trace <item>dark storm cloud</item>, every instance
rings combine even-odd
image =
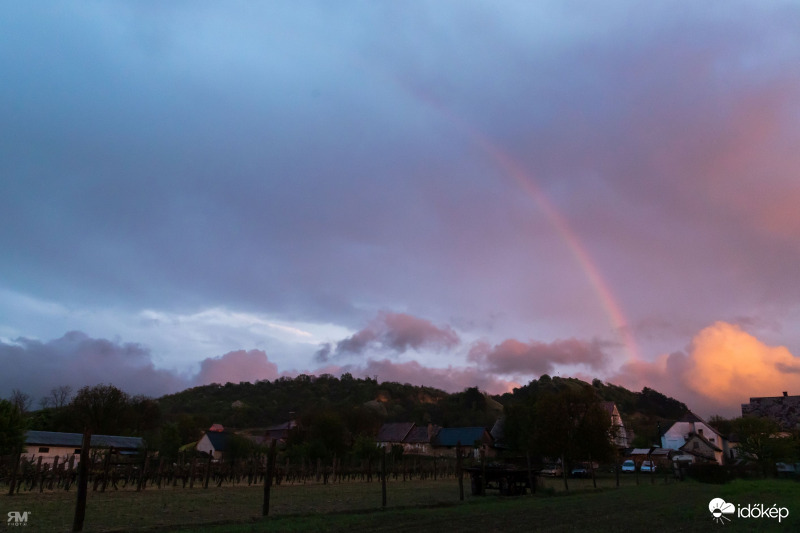
[[[60,338],[46,342],[27,339],[17,339],[14,343],[0,342],[0,359],[3,363],[3,371],[0,377],[0,389],[4,397],[14,387],[36,398],[44,397],[53,388],[64,385],[70,386],[75,390],[87,385],[95,385],[101,383],[112,383],[132,394],[159,395],[180,390],[187,384],[176,375],[165,370],[155,369],[149,349],[135,343],[121,343],[108,340],[91,338],[81,332],[73,331]]]
[[[13,342],[0,342],[0,359],[3,363],[3,372],[0,376],[0,397],[6,397],[13,388],[19,389],[36,399],[46,396],[52,388],[68,385],[75,391],[84,386],[110,383],[132,394],[142,394],[156,397],[197,385],[275,379],[279,377],[277,366],[271,362],[265,352],[260,350],[240,350],[202,360],[196,373],[181,373],[155,368],[149,348],[138,344],[92,338],[81,332],[73,331],[60,338],[45,342],[27,339],[17,339]]]

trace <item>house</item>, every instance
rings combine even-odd
[[[432,441],[441,429],[439,426],[429,424],[426,426],[414,426],[402,442],[403,449],[405,454],[420,455],[433,455]]]
[[[601,406],[609,415],[611,420],[610,437],[614,445],[618,448],[626,448],[629,444],[628,434],[618,409],[614,402],[601,402]]]
[[[479,458],[482,450],[486,457],[494,456],[493,440],[491,434],[483,427],[465,427],[463,428],[441,428],[436,435],[432,443],[433,451],[435,455],[444,456],[455,456],[457,446],[459,445],[466,449],[472,449],[473,456]]]
[[[218,424],[214,424],[203,436],[197,443],[196,448],[197,451],[210,455],[214,460],[218,461],[222,459],[223,454],[227,451],[228,443],[232,433],[225,431],[222,425]]]
[[[376,438],[377,446],[388,449],[398,445],[403,448],[403,454],[420,455],[433,455],[432,442],[441,427],[431,424],[424,426],[419,426],[413,423],[386,423],[380,429]]]
[[[380,447],[390,449],[394,446],[403,446],[403,442],[415,426],[415,424],[411,422],[402,422],[400,423],[385,423],[380,429],[376,438],[377,445]]]
[[[296,420],[291,420],[289,421],[274,425],[266,428],[264,436],[263,443],[258,443],[267,445],[274,440],[285,443],[288,439],[289,434],[291,430],[297,427]]]
[[[698,463],[709,463],[724,464],[724,450],[704,436],[704,433],[690,433],[687,437],[685,444],[678,449],[684,455],[689,455],[693,457],[693,462]]]
[[[25,443],[26,451],[23,455],[31,460],[41,457],[43,462],[50,461],[59,456],[63,461],[67,461],[71,456],[75,456],[75,460],[79,461],[83,438],[83,433],[68,433],[30,430],[26,432]],[[115,453],[122,455],[135,455],[145,448],[144,440],[139,437],[113,436],[106,435],[91,435],[90,448],[92,452],[111,450]]]
[[[711,458],[721,465],[727,452],[728,445],[724,438],[717,431],[701,418],[689,410],[683,417],[672,425],[661,437],[661,447],[681,451],[696,458],[700,462],[705,462]]]
[[[749,404],[741,404],[742,416],[754,416],[774,419],[784,430],[791,430],[800,429],[800,396],[789,396],[787,392],[783,392],[783,396],[773,397],[760,397],[750,398]]]

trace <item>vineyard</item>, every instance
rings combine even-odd
[[[149,455],[142,458],[122,458],[108,454],[101,456],[97,454],[90,459],[88,470],[88,485],[93,492],[134,488],[138,491],[171,487],[189,488],[231,485],[262,485],[267,474],[267,455],[258,455],[235,462],[217,462],[208,457],[193,457],[172,463]],[[33,461],[20,457],[3,457],[0,467],[0,480],[8,489],[8,493],[37,492],[60,490],[68,491],[77,483],[76,455],[67,457],[55,457],[51,463],[42,461],[42,456]],[[323,465],[321,461],[314,463],[292,464],[287,460],[282,464],[276,463],[273,478],[273,485],[287,484],[369,482],[380,479],[380,465],[367,461],[360,467],[343,467],[335,458],[331,464]],[[386,468],[387,479],[404,481],[449,478],[455,478],[457,474],[456,458],[417,456],[388,462]]]
[[[264,454],[233,462],[215,462],[203,457],[191,457],[171,463],[153,456],[124,458],[106,454],[98,454],[89,461],[85,531],[108,530],[125,530],[167,524],[177,525],[213,523],[232,519],[245,520],[261,518],[265,481],[270,473]],[[344,467],[336,459],[329,464],[292,464],[285,461],[275,465],[271,485],[271,516],[315,512],[338,512],[437,504],[455,504],[460,500],[456,458],[409,457],[396,461],[387,461],[383,478],[380,463]],[[79,473],[77,456],[46,461],[4,456],[0,465],[0,486],[5,492],[1,512],[5,513],[19,509],[30,512],[36,530],[66,531],[73,520]]]

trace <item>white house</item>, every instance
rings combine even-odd
[[[228,451],[228,444],[231,434],[224,430],[223,426],[219,424],[213,424],[211,427],[196,444],[196,450],[206,454],[212,456],[214,460],[218,461],[222,459],[224,453]]]
[[[684,454],[691,456],[698,462],[716,462],[722,465],[724,458],[725,450],[728,446],[723,436],[701,418],[689,410],[680,420],[676,422],[661,436],[661,447],[680,451]]]
[[[609,414],[611,421],[610,437],[615,446],[619,448],[626,448],[629,444],[629,440],[627,435],[627,431],[625,427],[618,409],[614,402],[601,402],[601,405],[605,411]]]

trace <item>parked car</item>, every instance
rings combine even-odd
[[[554,464],[545,466],[539,473],[543,476],[557,477],[562,475],[563,471],[560,465]]]
[[[624,472],[635,472],[636,470],[636,465],[634,461],[629,459],[629,460],[624,461],[622,464],[621,471]]]
[[[577,464],[571,469],[570,473],[571,477],[582,478],[589,477],[590,473],[587,465],[581,464]]]
[[[640,470],[642,472],[656,472],[657,468],[654,462],[650,460],[645,460],[641,463]]]
[[[776,473],[778,477],[788,477],[795,476],[800,471],[799,467],[800,463],[776,462]]]

